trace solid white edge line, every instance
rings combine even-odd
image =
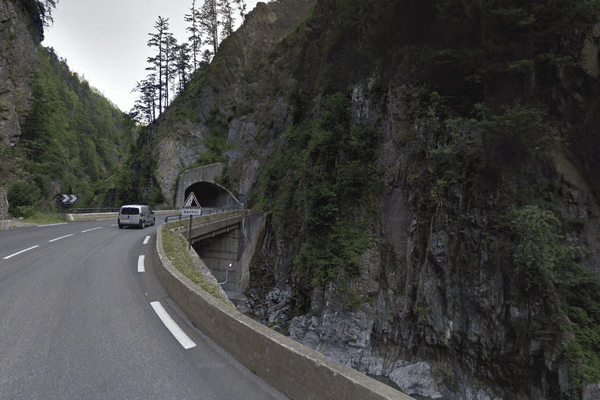
[[[89,232],[95,230],[102,229],[102,227],[98,227],[90,229],[82,231],[80,232],[83,233]]]
[[[15,256],[31,250],[36,248],[40,246],[39,245],[35,245],[35,246],[28,248],[13,254],[5,257],[2,259],[6,260],[11,258]]]
[[[36,227],[44,227],[55,226],[68,224],[68,222],[64,222],[66,223],[62,223],[48,224],[39,225]]]
[[[145,256],[144,255],[140,255],[138,259],[138,272],[145,272],[144,262],[145,258]]]
[[[144,245],[148,244],[149,240],[150,240],[150,236],[146,236],[146,237],[143,243]]]
[[[49,239],[49,243],[51,243],[55,241],[56,241],[72,236],[74,236],[74,234],[70,234],[65,236],[64,236],[50,240]]]
[[[170,316],[163,307],[159,301],[155,301],[150,303],[156,313],[163,323],[167,328],[186,350],[195,347],[196,345],[185,333]]]

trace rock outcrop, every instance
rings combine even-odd
[[[34,19],[25,7],[24,2],[16,0],[0,0],[0,141],[11,146],[15,145],[21,132],[21,127],[24,123],[30,108],[31,89],[33,78],[39,67],[40,62],[37,52],[37,47],[41,41],[41,21]]]

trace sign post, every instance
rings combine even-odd
[[[190,192],[190,194],[186,200],[181,211],[181,215],[184,217],[189,215],[190,219],[188,233],[188,243],[189,241],[188,249],[191,249],[192,221],[194,216],[201,216],[202,212],[200,204],[195,196],[194,192]]]

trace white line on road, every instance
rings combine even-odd
[[[95,230],[102,229],[102,227],[96,227],[98,228],[94,228],[82,231],[80,232],[84,233]]]
[[[149,240],[150,240],[150,236],[146,236],[146,237],[143,243],[144,245],[148,244]]]
[[[144,262],[145,258],[144,254],[138,257],[138,272],[145,272]]]
[[[36,248],[40,246],[38,245],[31,247],[18,252],[11,255],[7,256],[3,258],[4,260],[9,259],[15,256],[31,250]]]
[[[64,223],[60,223],[50,224],[38,225],[38,227],[44,227],[55,226],[69,224],[66,222]]]
[[[189,349],[195,347],[196,345],[183,331],[169,315],[160,303],[161,302],[156,301],[150,303],[156,313],[163,323],[175,337],[185,349]]]
[[[49,241],[50,243],[56,241],[72,236],[74,236],[74,234],[70,234],[65,236],[64,236],[50,240]]]

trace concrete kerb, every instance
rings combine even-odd
[[[175,269],[165,255],[162,244],[162,227],[157,232],[154,262],[155,271],[161,283],[171,298],[200,329],[240,362],[281,392],[293,399],[370,400],[394,399],[403,400],[411,400],[412,398],[355,370],[333,362],[321,354],[295,341],[272,330],[244,315],[232,307],[228,307],[201,289]]]

